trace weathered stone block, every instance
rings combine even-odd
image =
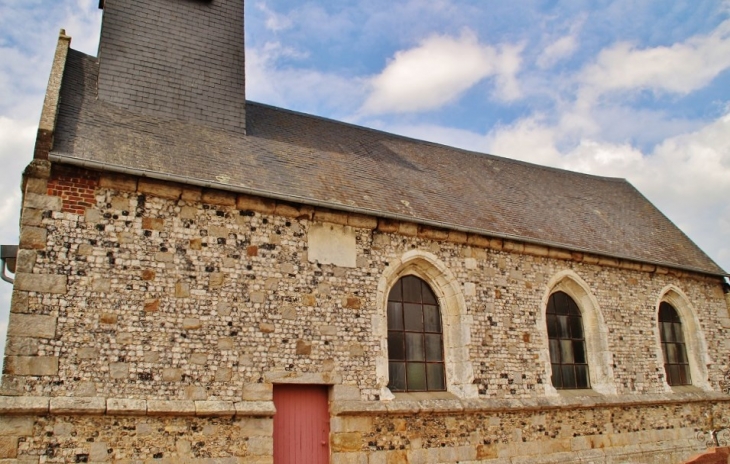
[[[164,219],[158,218],[144,217],[146,218],[142,218],[142,229],[147,230],[153,230],[160,231],[164,230]]]
[[[176,382],[181,381],[182,377],[182,369],[176,368],[164,368],[162,374],[163,381],[172,382]]]
[[[186,298],[190,297],[190,286],[188,283],[182,282],[178,282],[175,286],[175,297],[180,298]]]
[[[314,220],[319,222],[335,224],[344,225],[348,225],[348,214],[344,212],[322,209],[317,209],[314,213]]]
[[[271,333],[275,332],[275,325],[270,323],[260,323],[259,326],[259,330],[263,333]]]
[[[231,314],[231,304],[225,301],[219,301],[215,308],[216,314],[217,312],[219,316],[227,316]]]
[[[33,356],[38,355],[39,343],[37,338],[21,337],[16,337],[8,336],[6,344],[5,353],[6,356]]]
[[[185,201],[192,202],[197,202],[201,201],[202,197],[202,188],[186,185],[185,185],[182,192],[181,199]]]
[[[137,190],[137,177],[122,174],[106,173],[101,173],[99,180],[99,187],[117,191],[134,192]]]
[[[196,416],[217,417],[234,416],[236,412],[233,402],[227,401],[195,401],[196,411]]]
[[[27,292],[17,291],[13,291],[11,301],[10,313],[27,313],[29,310],[29,297]]]
[[[231,231],[228,228],[224,226],[220,226],[210,225],[207,230],[208,230],[208,236],[227,238]]]
[[[160,352],[158,351],[146,351],[143,355],[143,361],[146,363],[155,363],[159,362],[160,358]]]
[[[360,309],[361,307],[361,302],[360,298],[354,297],[348,297],[344,299],[343,299],[342,303],[343,307],[350,309]]]
[[[183,329],[186,330],[196,330],[201,328],[202,327],[202,323],[200,319],[196,318],[187,318],[183,319]]]
[[[298,340],[296,346],[296,354],[299,355],[307,356],[311,354],[312,352],[312,346],[311,342],[309,342],[302,340]]]
[[[84,398],[82,397],[56,397],[50,399],[50,412],[53,414],[102,414],[106,412],[106,399],[99,397]]]
[[[24,207],[46,211],[61,211],[62,207],[62,199],[59,197],[30,193],[25,196]]]
[[[25,187],[25,194],[46,194],[47,191],[48,181],[47,179],[37,178],[26,178]]]
[[[80,256],[90,256],[93,254],[94,248],[92,245],[88,244],[80,244],[78,247],[77,254]]]
[[[225,274],[216,272],[215,273],[211,273],[209,277],[209,287],[212,288],[220,288],[222,287],[225,280]]]
[[[6,437],[9,436],[29,436],[33,434],[34,419],[31,417],[0,416],[0,436]]]
[[[207,391],[205,387],[199,386],[186,386],[184,392],[185,400],[202,401],[207,400]]]
[[[467,244],[473,246],[485,248],[488,248],[490,244],[489,238],[476,234],[468,234],[467,240]]]
[[[273,456],[273,437],[268,437],[258,436],[256,437],[250,437],[248,441],[248,446],[247,450],[249,454],[256,456]]]
[[[196,410],[194,401],[190,400],[171,401],[157,400],[147,400],[147,415],[170,416],[191,416],[195,415]]]
[[[246,401],[271,401],[273,398],[273,384],[267,383],[246,383],[243,387],[242,399]]]
[[[354,227],[360,228],[371,229],[376,229],[378,225],[378,221],[376,217],[372,216],[350,213],[347,219],[347,225]]]
[[[122,231],[124,232],[121,232],[117,233],[117,241],[121,244],[130,244],[135,242],[136,238],[134,234],[130,232]]]
[[[356,235],[353,227],[327,223],[317,223],[311,225],[307,236],[308,252],[308,261],[313,263],[318,262],[321,264],[333,264],[340,267],[350,268],[354,268],[356,264],[357,251],[356,246]]]
[[[82,347],[78,349],[77,358],[81,360],[95,359],[99,357],[99,352],[98,348],[94,347]]]
[[[413,223],[404,222],[400,222],[398,226],[398,233],[405,236],[410,237],[414,237],[418,235],[418,225]]]
[[[425,226],[420,226],[418,229],[418,237],[426,239],[440,241],[446,240],[449,236],[449,232],[444,229],[439,229],[431,227]]]
[[[111,292],[111,279],[106,279],[98,278],[92,280],[91,290],[94,292],[107,293]]]
[[[29,249],[40,250],[46,248],[47,238],[47,231],[45,228],[39,227],[26,226],[21,228],[19,243],[19,249]]]
[[[331,448],[332,452],[351,452],[360,451],[363,444],[362,434],[358,432],[347,432],[343,433],[335,433],[331,434]]]
[[[300,209],[292,205],[284,203],[277,203],[275,209],[274,215],[290,218],[296,218],[300,216]]]
[[[196,352],[191,355],[189,360],[191,364],[202,365],[206,365],[208,361],[208,356],[206,353],[202,353]]]
[[[257,197],[248,196],[248,195],[239,194],[237,198],[236,207],[239,210],[256,212],[264,214],[269,214],[273,213],[276,207],[276,202],[273,200]]]
[[[140,178],[137,187],[137,191],[140,193],[148,194],[163,198],[176,200],[180,198],[182,193],[182,185],[152,179]]]
[[[90,444],[89,451],[89,460],[92,462],[105,462],[109,461],[110,457],[108,452],[109,446],[106,442],[94,442]]]
[[[158,299],[149,299],[144,302],[143,310],[146,312],[156,312],[159,310],[160,304],[160,300]]]
[[[31,208],[23,208],[21,216],[21,226],[39,226],[42,224],[43,216],[43,210]]]
[[[44,415],[48,413],[49,409],[49,398],[45,397],[15,396],[0,396],[0,415],[4,415],[39,414]]]
[[[116,324],[120,317],[115,314],[111,313],[101,313],[99,316],[99,323],[102,324]]]
[[[232,376],[232,369],[228,368],[220,368],[216,371],[215,376],[215,381],[218,382],[227,382],[231,380]]]
[[[125,379],[129,377],[129,364],[120,362],[113,362],[109,364],[109,374],[112,379]]]
[[[197,217],[198,209],[194,207],[188,206],[182,206],[181,210],[179,215],[181,219],[187,219],[192,220],[196,218]]]
[[[37,292],[41,293],[62,294],[67,294],[67,275],[41,274],[17,273],[15,277],[15,290]]]
[[[235,193],[218,190],[210,189],[212,190],[205,189],[202,193],[201,201],[204,203],[223,206],[235,206],[237,199]]]
[[[136,338],[135,334],[127,332],[119,332],[116,337],[116,341],[121,345],[128,345],[132,343],[136,340]]]
[[[253,303],[264,303],[266,300],[266,294],[263,292],[252,292],[250,295],[250,301]]]
[[[109,398],[107,401],[106,413],[110,415],[142,415],[146,414],[147,408],[146,401],[141,399],[129,399]]]
[[[468,234],[464,232],[456,231],[450,230],[452,231],[448,231],[448,235],[446,239],[447,241],[458,244],[466,244],[468,240]]]
[[[87,208],[84,213],[84,218],[87,223],[92,224],[96,224],[100,222],[102,217],[101,213],[99,210],[92,208]]]
[[[8,329],[8,336],[40,338],[50,339],[55,338],[57,322],[57,318],[52,316],[30,314],[10,313]]]
[[[159,262],[167,263],[171,263],[174,262],[174,253],[170,252],[156,252],[155,255],[155,260]]]
[[[260,417],[273,416],[276,411],[273,401],[243,401],[234,403],[236,410],[236,416],[249,416]]]
[[[218,340],[218,349],[221,350],[230,350],[234,349],[234,339],[230,337],[220,337]]]
[[[37,256],[37,251],[33,250],[23,249],[19,249],[17,255],[17,261],[15,271],[15,273],[32,273],[36,262]]]

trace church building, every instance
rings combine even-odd
[[[244,0],[102,0],[103,19],[98,58],[75,51],[63,30],[59,37],[32,160],[22,176],[22,213],[0,399],[0,461],[43,462],[354,464],[681,463],[709,446],[698,435],[730,424],[730,397],[723,392],[730,361],[730,297],[726,273],[627,181],[566,171],[426,142],[250,101],[245,99]]]

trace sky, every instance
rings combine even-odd
[[[730,271],[730,0],[414,0],[246,0],[246,93],[248,99],[457,147],[596,175],[626,178],[726,271]],[[72,37],[72,48],[96,56],[101,19],[97,0],[0,0],[0,244],[17,244],[21,172],[30,161],[49,72],[60,27]],[[0,281],[0,351],[3,347],[12,287]]]

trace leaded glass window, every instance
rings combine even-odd
[[[586,353],[585,339],[580,309],[571,297],[565,293],[558,291],[550,296],[546,312],[550,356],[552,371],[552,384],[557,389],[590,389],[589,371]]]
[[[661,344],[662,348],[667,383],[672,386],[687,385],[691,384],[689,365],[681,321],[677,312],[669,303],[661,302],[659,309],[659,316],[658,320],[659,324]]]
[[[426,282],[416,276],[407,276],[402,278],[394,285],[389,294],[387,311],[388,327],[389,387],[394,392],[415,391],[441,391],[446,390],[441,313],[436,296]]]

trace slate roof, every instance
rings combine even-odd
[[[115,171],[132,170],[152,177],[185,180],[195,184],[352,211],[494,236],[716,275],[727,274],[627,181],[571,172],[444,146],[251,102],[246,104],[246,135],[179,121],[134,113],[97,99],[98,61],[94,58],[70,49],[64,76],[52,159]]]

